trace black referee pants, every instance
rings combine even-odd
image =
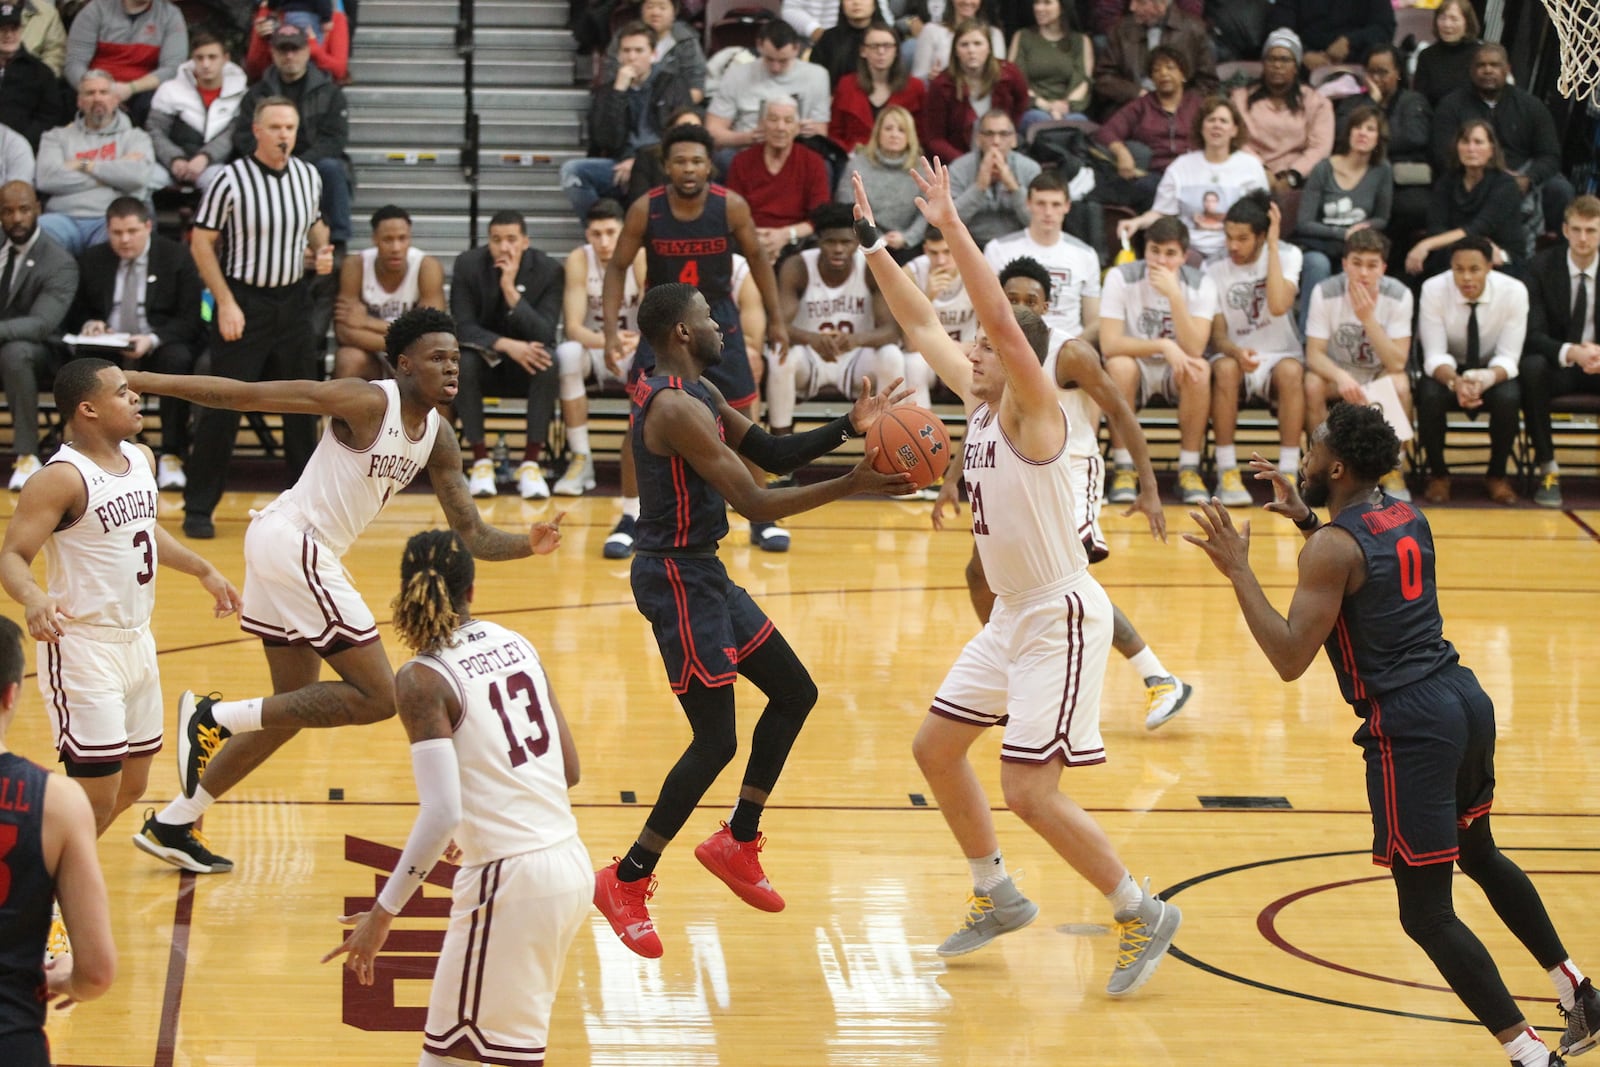
[[[1469,413],[1474,420],[1486,410],[1490,423],[1490,456],[1486,472],[1488,477],[1505,477],[1518,430],[1522,396],[1518,380],[1512,379],[1491,387],[1482,394],[1483,406]],[[1426,374],[1418,382],[1415,395],[1419,435],[1431,475],[1441,477],[1450,474],[1444,456],[1448,411],[1461,410],[1454,391]]]
[[[275,288],[261,288],[230,280],[229,286],[245,318],[244,331],[238,341],[224,341],[214,321],[211,333],[212,374],[248,382],[322,378],[310,326],[311,302],[306,282]],[[184,499],[185,513],[210,517],[222,495],[238,429],[240,412],[199,407]],[[316,446],[317,416],[308,415],[284,415],[284,451],[292,479],[299,477]]]
[[[1518,380],[1521,384],[1523,409],[1527,431],[1534,450],[1536,463],[1541,466],[1555,459],[1550,407],[1552,397],[1581,393],[1600,394],[1600,375],[1590,375],[1578,366],[1560,367],[1553,359],[1537,353],[1529,353],[1520,360]]]

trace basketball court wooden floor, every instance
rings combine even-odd
[[[723,555],[808,663],[823,693],[765,818],[767,870],[789,903],[777,916],[748,909],[696,864],[689,846],[715,829],[735,794],[742,754],[663,861],[654,911],[667,951],[660,962],[631,956],[595,913],[572,950],[549,1044],[551,1065],[906,1065],[1503,1063],[1503,1058],[1399,930],[1390,883],[1368,860],[1370,833],[1352,717],[1322,658],[1299,684],[1280,684],[1249,637],[1227,586],[1192,545],[1152,543],[1136,521],[1106,514],[1114,556],[1095,571],[1167,664],[1197,687],[1188,709],[1154,735],[1143,730],[1142,683],[1118,656],[1109,665],[1103,719],[1110,763],[1066,775],[1067,789],[1100,817],[1136,873],[1185,909],[1173,955],[1137,997],[1114,1003],[1102,994],[1114,958],[1105,905],[1009,813],[997,816],[1009,865],[1042,908],[1040,921],[972,956],[944,962],[933,949],[963,918],[968,874],[909,754],[909,740],[946,668],[974,627],[961,578],[970,536],[929,531],[926,505],[846,501],[798,519],[787,557],[749,549],[740,519]],[[145,805],[125,815],[101,843],[122,965],[112,993],[52,1020],[56,1062],[87,1067],[412,1064],[445,909],[445,875],[396,927],[380,986],[366,991],[317,959],[341,938],[337,915],[367,906],[404,840],[415,810],[404,732],[396,722],[302,736],[207,817],[212,845],[238,863],[231,876],[180,876],[129,846]],[[1600,973],[1600,705],[1591,642],[1600,578],[1600,514],[1524,511],[1441,510],[1434,515],[1447,631],[1496,700],[1500,725],[1497,837],[1534,875],[1579,965]],[[577,736],[584,778],[572,797],[595,865],[626,849],[687,733],[620,565],[598,557],[617,502],[596,498],[573,503],[556,557],[480,566],[476,611],[525,632],[540,649]],[[263,694],[268,678],[259,648],[228,623],[212,620],[193,580],[163,570],[156,625],[164,689]],[[347,560],[379,618],[386,620],[404,538],[442,520],[430,495],[398,499]],[[1463,878],[1457,906],[1490,945],[1535,1024],[1557,1025],[1549,984]],[[1286,604],[1299,538],[1286,522],[1259,515],[1252,557],[1275,602]],[[219,511],[219,539],[202,548],[238,581],[245,514],[268,497],[232,493]],[[30,677],[12,745],[37,759],[49,755],[41,700]],[[503,498],[485,508],[494,523],[514,527],[555,510]],[[165,803],[177,780],[168,749],[159,757],[148,803]],[[994,742],[980,747],[983,780],[1000,804]],[[759,705],[741,682],[742,736],[746,741]],[[1190,521],[1170,507],[1175,532]]]

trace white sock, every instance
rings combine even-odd
[[[1117,448],[1112,450],[1113,465],[1116,467],[1134,467],[1134,462],[1130,450]]]
[[[1559,468],[1558,464],[1554,459],[1540,467],[1540,473],[1559,473]]]
[[[177,826],[191,824],[198,820],[215,801],[214,797],[207,793],[203,787],[198,787],[193,798],[178,797],[156,816],[156,821],[164,825]]]
[[[566,429],[566,441],[570,449],[575,455],[588,456],[590,453],[589,432],[586,424],[582,426],[570,427]]]
[[[1503,1044],[1503,1048],[1513,1063],[1522,1067],[1547,1067],[1549,1060],[1549,1050],[1542,1040],[1530,1027],[1519,1034],[1511,1041]]]
[[[1136,670],[1142,679],[1161,678],[1168,677],[1169,673],[1154,652],[1147,646],[1128,660]]]
[[[218,725],[224,727],[232,734],[238,734],[262,730],[262,719],[263,697],[239,701],[220,701],[212,706],[211,713]]]
[[[1299,446],[1282,446],[1280,450],[1278,465],[1279,470],[1287,476],[1292,477],[1296,474],[1300,465],[1301,452]]]
[[[1180,450],[1178,460],[1180,470],[1184,468],[1198,468],[1200,464],[1200,453],[1197,451]]]
[[[997,850],[987,856],[975,859],[971,858],[967,860],[972,875],[975,892],[982,894],[1004,882],[1008,877],[1001,851]]]
[[[1576,989],[1583,983],[1585,976],[1569,958],[1547,972],[1555,988],[1563,1008],[1570,1012],[1576,1007]]]
[[[1107,898],[1118,921],[1123,921],[1125,917],[1132,917],[1137,911],[1144,898],[1143,892],[1130,874],[1125,874],[1123,879]]]
[[[1236,445],[1218,445],[1216,449],[1216,465],[1219,471],[1237,467],[1237,452]]]
[[[637,519],[640,513],[640,499],[636,496],[622,498],[622,512],[625,517],[631,517]]]

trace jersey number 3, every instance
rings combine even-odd
[[[133,545],[144,553],[140,568],[135,577],[137,584],[142,585],[147,584],[154,578],[154,552],[153,543],[150,533],[146,530],[141,530],[134,534],[132,539]]]
[[[519,767],[528,761],[530,750],[534,757],[543,756],[549,749],[550,737],[536,689],[533,682],[526,673],[518,672],[505,679],[503,692],[500,683],[490,683],[489,699],[502,724],[508,745],[508,754],[512,767]],[[520,738],[513,725],[508,707],[510,701],[520,701],[528,720],[537,730],[537,737]]]

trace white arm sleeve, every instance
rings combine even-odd
[[[420,802],[420,808],[397,866],[380,893],[377,903],[392,914],[399,914],[443,853],[461,817],[460,779],[456,753],[451,738],[436,738],[415,743],[411,747],[413,768]]]

